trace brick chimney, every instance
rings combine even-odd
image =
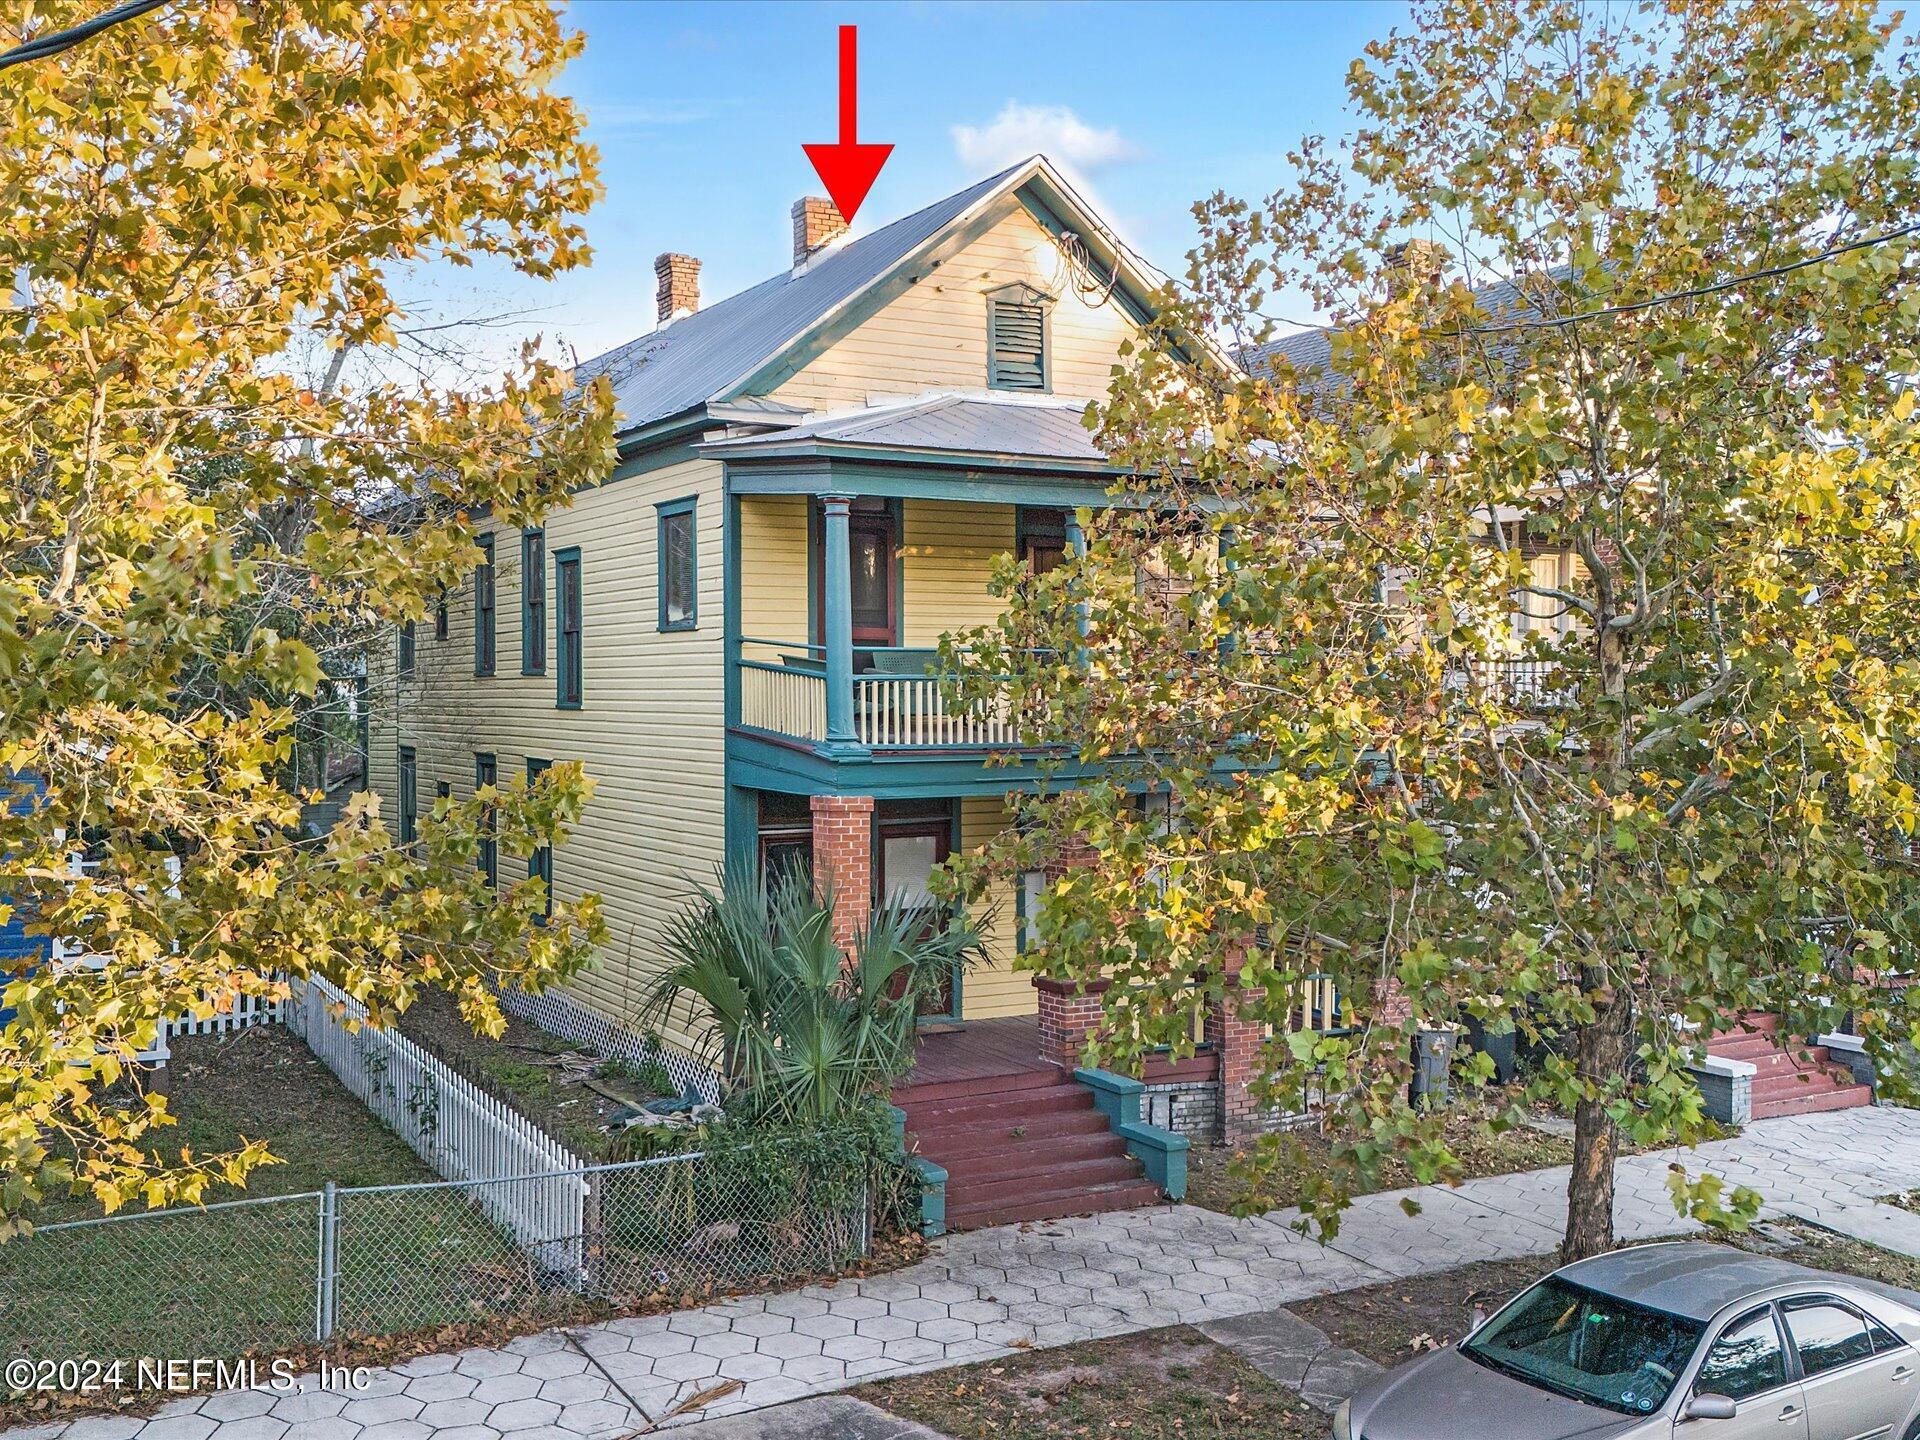
[[[846,233],[848,227],[834,203],[825,197],[809,196],[796,201],[791,210],[793,238],[793,264],[797,268],[831,242]]]
[[[1410,240],[1390,247],[1384,254],[1388,295],[1396,297],[1414,288],[1434,284],[1451,259],[1450,253],[1443,245],[1427,240]]]
[[[668,252],[656,257],[658,321],[663,325],[680,316],[693,313],[699,309],[699,274],[701,263],[696,257]]]

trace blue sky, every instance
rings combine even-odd
[[[897,145],[855,224],[862,231],[911,211],[1039,148],[1080,175],[1108,218],[1148,259],[1177,274],[1195,234],[1189,206],[1215,189],[1262,196],[1285,180],[1285,153],[1303,132],[1343,132],[1344,73],[1365,44],[1405,20],[1401,3],[1133,4],[945,3],[862,4],[630,3],[626,0],[571,0],[566,19],[586,34],[586,51],[561,82],[589,113],[589,136],[601,149],[607,196],[586,221],[596,258],[590,270],[542,285],[489,269],[435,277],[429,291],[440,314],[535,310],[494,337],[536,332],[565,340],[583,357],[652,328],[655,254],[675,249],[701,258],[703,299],[717,299],[765,278],[789,263],[789,205],[821,189],[799,145],[835,139],[836,26],[860,25],[861,139]]]

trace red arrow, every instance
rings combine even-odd
[[[804,150],[841,215],[850,224],[894,147],[890,144],[863,144],[857,140],[857,25],[843,25],[839,27],[839,140],[833,144],[802,144]]]

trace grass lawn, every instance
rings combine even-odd
[[[1571,1138],[1521,1126],[1492,1135],[1481,1134],[1482,1120],[1492,1110],[1460,1101],[1447,1113],[1446,1128],[1449,1144],[1463,1162],[1463,1179],[1549,1168],[1570,1163],[1572,1156]],[[1196,1148],[1190,1152],[1187,1203],[1229,1214],[1246,1193],[1229,1171],[1236,1152],[1224,1147]],[[1300,1202],[1300,1178],[1325,1151],[1325,1143],[1311,1130],[1283,1137],[1281,1143],[1301,1148],[1297,1160],[1277,1166],[1258,1196],[1261,1209],[1285,1208]],[[1421,1183],[1400,1161],[1389,1159],[1383,1167],[1375,1189],[1391,1190]]]
[[[961,1440],[1104,1440],[1206,1440],[1210,1437],[1258,1436],[1265,1440],[1326,1440],[1328,1420],[1234,1354],[1187,1327],[1177,1326],[865,1385],[854,1393],[871,1403]],[[1551,1256],[1473,1265],[1295,1303],[1287,1308],[1327,1333],[1334,1342],[1389,1368],[1459,1338],[1478,1305],[1490,1311],[1557,1265]],[[1820,1269],[1863,1275],[1902,1286],[1920,1287],[1920,1261],[1797,1223],[1782,1227],[1802,1242],[1780,1252],[1783,1258]],[[1757,1249],[1764,1243],[1759,1236],[1734,1236],[1730,1243]]]
[[[430,990],[400,1019],[400,1030],[492,1095],[505,1102],[589,1160],[608,1157],[610,1138],[606,1125],[625,1109],[647,1099],[679,1093],[662,1066],[598,1058],[582,1048],[509,1014],[505,1033],[497,1040],[475,1034],[448,995]]]
[[[222,1205],[224,1200],[302,1196],[331,1180],[343,1187],[432,1181],[438,1178],[352,1096],[298,1038],[276,1025],[177,1041],[167,1073],[169,1104],[179,1123],[160,1132],[151,1149],[225,1152],[245,1138],[264,1138],[282,1163],[257,1170],[245,1191],[212,1192],[209,1209],[149,1218],[129,1207],[125,1221],[41,1233],[0,1246],[0,1354],[191,1357],[290,1347],[313,1339],[318,1202],[309,1196],[262,1204]],[[432,1190],[342,1199],[339,1233],[341,1325],[370,1330],[410,1328],[468,1318],[475,1310],[517,1297],[533,1285],[517,1252],[455,1192]],[[41,1224],[99,1216],[97,1201],[65,1197],[40,1217]]]
[[[931,1372],[868,1385],[855,1392],[861,1399],[959,1440],[1106,1440],[1211,1440],[1245,1436],[1268,1440],[1326,1440],[1328,1419],[1233,1353],[1184,1326],[1011,1356],[958,1369]]]

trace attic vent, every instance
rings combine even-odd
[[[1045,307],[1039,300],[1022,297],[989,300],[989,387],[997,390],[1043,392],[1047,390],[1046,323]]]

